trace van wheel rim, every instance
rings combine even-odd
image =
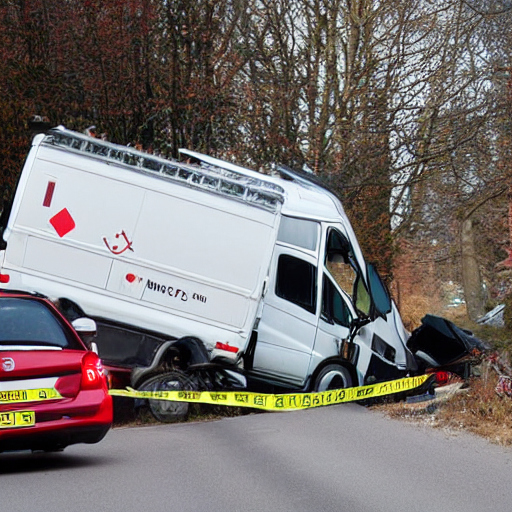
[[[337,367],[339,368],[332,368],[325,372],[320,378],[317,382],[315,388],[319,392],[346,388],[350,386],[345,368]]]

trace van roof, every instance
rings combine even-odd
[[[231,199],[243,201],[254,206],[277,211],[281,209],[282,214],[298,217],[329,221],[342,220],[349,224],[340,201],[334,194],[313,181],[286,168],[277,167],[278,176],[270,176],[238,165],[189,150],[181,149],[180,153],[188,158],[189,162],[179,162],[159,157],[128,146],[123,146],[82,134],[60,126],[51,130],[42,138],[36,138],[34,144],[43,144],[81,153],[91,158],[107,161],[142,173],[172,180],[185,185],[226,196]]]
[[[329,221],[339,220],[340,215],[346,221],[346,216],[340,200],[324,186],[317,183],[312,174],[310,179],[306,173],[300,174],[283,166],[277,166],[275,175],[268,175],[225,161],[186,149],[180,149],[180,154],[190,157],[205,164],[221,168],[242,174],[249,177],[254,177],[269,183],[273,183],[284,191],[284,201],[282,209],[282,213],[286,215],[318,219]]]

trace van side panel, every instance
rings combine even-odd
[[[142,301],[148,306],[155,305],[171,310],[176,314],[190,315],[208,320],[222,323],[239,329],[243,329],[246,318],[248,302],[247,294],[237,294],[206,284],[198,279],[184,279],[168,272],[163,272],[129,262],[115,260],[113,264],[107,286],[108,291]]]
[[[144,190],[115,179],[115,174],[111,173],[107,164],[101,164],[63,151],[41,146],[23,193],[24,197],[15,221],[17,229],[34,230],[50,239],[63,242],[79,244],[81,248],[96,249],[109,256],[104,237],[112,247],[123,240],[116,239],[116,235],[123,230],[127,233],[133,233],[144,197]],[[52,222],[63,210],[67,210],[75,225],[69,232],[58,232],[59,223],[65,220],[58,217]],[[51,200],[44,205],[47,196],[48,184],[55,183]],[[106,176],[98,180],[98,175],[92,172],[94,168],[104,169]],[[90,169],[82,169],[86,172],[78,172],[85,166],[89,165]]]
[[[87,250],[81,250],[74,247],[34,236],[29,236],[22,267],[44,274],[100,288],[105,288],[112,263],[111,258],[99,255]]]
[[[180,191],[174,189],[172,195],[148,191],[143,204],[134,238],[134,250],[139,261],[152,261],[158,266],[166,267],[184,275],[202,277],[240,290],[247,294],[254,292],[261,277],[262,250],[273,237],[274,216],[266,211],[268,217],[255,220],[248,218],[247,208],[241,205],[236,209],[232,208],[232,212],[220,209],[222,203],[214,206],[197,202],[192,202],[189,198],[183,199],[177,195]]]
[[[4,269],[11,274],[11,286],[38,291],[56,298],[54,290],[66,290],[67,298],[77,303],[85,312],[118,321],[133,320],[133,325],[171,335],[199,335],[210,324],[213,339],[203,341],[228,340],[237,345],[248,338],[252,329],[276,237],[279,214],[211,193],[195,190],[189,187],[61,149],[42,145],[33,149],[37,154],[24,169],[25,183],[17,192],[19,208],[10,221]],[[99,302],[110,307],[98,309]],[[192,325],[199,325],[198,330],[190,331]],[[225,336],[219,335],[219,329],[225,329]],[[148,307],[155,310],[148,316]]]

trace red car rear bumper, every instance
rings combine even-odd
[[[36,450],[52,450],[61,449],[71,444],[82,443],[95,443],[101,441],[111,427],[113,419],[113,413],[112,398],[102,390],[92,390],[90,391],[81,391],[75,399],[66,399],[48,403],[36,403],[18,404],[14,407],[2,407],[0,412],[19,410],[26,410],[35,411],[36,419],[36,424],[29,427],[0,429],[0,451],[7,451],[31,449]]]

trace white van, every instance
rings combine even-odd
[[[277,168],[280,177],[268,176],[188,150],[181,151],[186,163],[168,160],[58,127],[35,137],[10,208],[3,211],[0,253],[0,287],[39,292],[57,301],[70,319],[86,315],[98,323],[97,345],[104,363],[132,371],[132,384],[142,385],[145,378],[178,365],[184,372],[191,366],[219,362],[237,369],[253,387],[260,383],[287,389],[316,390],[369,383],[403,376],[415,368],[414,359],[406,347],[407,335],[396,308],[373,266],[366,264],[352,228],[338,199],[325,188],[285,168]],[[354,338],[349,337],[350,327],[363,325]]]

